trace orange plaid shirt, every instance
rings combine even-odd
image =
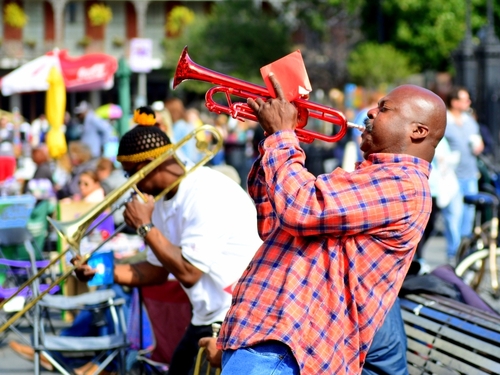
[[[356,374],[360,373],[373,337],[396,298],[428,219],[431,208],[431,197],[427,180],[430,169],[429,162],[408,155],[394,154],[373,154],[350,174],[339,168],[330,173],[316,177],[304,168],[305,155],[292,131],[282,131],[270,136],[260,146],[260,155],[248,177],[249,192],[255,202],[258,212],[259,233],[264,242],[234,289],[232,305],[226,317],[219,337],[218,346],[224,349],[236,349],[253,345],[266,340],[278,340],[290,346],[303,374]]]

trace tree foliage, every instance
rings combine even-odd
[[[204,16],[197,14],[193,22],[185,27],[179,37],[166,39],[163,43],[166,53],[165,63],[167,67],[173,68],[177,65],[178,58],[184,46],[188,46],[190,55],[196,63],[212,70],[259,84],[263,84],[260,72],[261,67],[290,53],[292,49],[290,28],[274,14],[255,7],[252,1],[225,1],[214,4],[209,14]],[[182,86],[189,91],[204,92],[209,85],[191,80]]]
[[[464,37],[466,28],[466,0],[433,1],[421,0],[378,0],[376,1],[365,1],[362,12],[363,24],[362,29],[368,40],[389,43],[398,49],[407,53],[415,64],[422,70],[449,70],[451,53],[457,48]],[[475,34],[486,23],[486,8],[484,0],[471,0],[471,19],[472,29]],[[497,19],[500,14],[500,5],[496,5]]]
[[[369,40],[389,43],[398,49],[406,52],[414,63],[418,65],[422,70],[434,68],[440,70],[447,66],[450,54],[457,46],[464,34],[465,26],[465,0],[432,1],[418,0],[381,0],[366,3],[363,13],[363,29]],[[374,18],[378,21],[373,22]]]
[[[318,34],[323,41],[328,41],[329,37],[328,29],[333,26],[346,16],[352,17],[356,15],[360,6],[364,4],[365,0],[296,0],[292,1],[288,1],[283,4],[283,8],[288,17],[291,24],[296,26],[301,23],[308,27],[310,30]]]
[[[258,8],[250,1],[223,1],[215,4],[209,17],[204,33],[205,49],[203,55],[199,56],[200,61],[225,73],[237,76],[250,78],[260,75],[259,68],[291,52],[291,37],[289,27],[280,19],[278,14]]]
[[[361,44],[350,54],[348,64],[348,69],[352,82],[370,88],[379,89],[383,85],[394,85],[399,83],[411,75],[417,72],[417,68],[410,63],[410,58],[404,53],[397,50],[391,45],[385,45],[369,42]]]

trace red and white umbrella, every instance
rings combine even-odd
[[[50,52],[27,63],[14,70],[2,78],[0,82],[2,94],[6,96],[19,93],[38,91],[46,91],[50,85],[47,80],[51,68],[54,67],[61,71],[67,91],[86,91],[102,89],[109,89],[113,87],[114,82],[113,78],[118,66],[117,61],[114,57],[106,54],[100,53],[87,54],[79,57],[70,57],[66,50],[56,50]]]

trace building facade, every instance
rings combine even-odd
[[[196,0],[174,1],[133,0],[129,1],[61,0],[5,0],[1,3],[0,21],[3,27],[0,28],[0,76],[3,76],[19,66],[56,48],[68,50],[70,56],[78,56],[88,53],[106,53],[117,58],[128,57],[130,40],[134,38],[150,38],[153,42],[153,57],[156,69],[148,75],[148,101],[165,99],[168,89],[168,74],[163,67],[162,60],[165,52],[162,46],[164,39],[169,37],[166,26],[168,13],[177,5],[186,6],[196,13],[207,13],[213,1]],[[20,108],[24,116],[30,120],[36,117],[43,112],[43,92],[5,97],[0,96],[0,108],[10,110],[14,107]],[[96,105],[106,102],[116,102],[116,93],[113,89],[108,92],[80,93],[68,93],[68,108],[72,108],[80,99],[88,99]],[[94,4],[104,4],[111,13],[112,17],[108,23],[95,26],[89,17],[89,11]],[[19,8],[27,19],[23,27],[12,26],[19,23]],[[132,94],[137,90],[137,74],[131,76]],[[14,11],[5,9],[15,3]]]

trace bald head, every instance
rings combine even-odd
[[[395,92],[407,101],[406,105],[410,111],[408,115],[412,117],[413,121],[428,126],[429,130],[429,134],[427,138],[436,147],[439,142],[444,135],[446,124],[446,106],[443,100],[436,94],[431,91],[421,87],[413,85],[404,85],[394,89]]]
[[[365,156],[375,152],[396,153],[404,153],[424,159],[430,162],[434,155],[435,148],[443,136],[446,125],[446,106],[440,97],[427,89],[413,85],[402,85],[393,90],[379,101],[378,107],[370,110],[368,116],[370,120],[366,130],[363,134],[361,146]]]

